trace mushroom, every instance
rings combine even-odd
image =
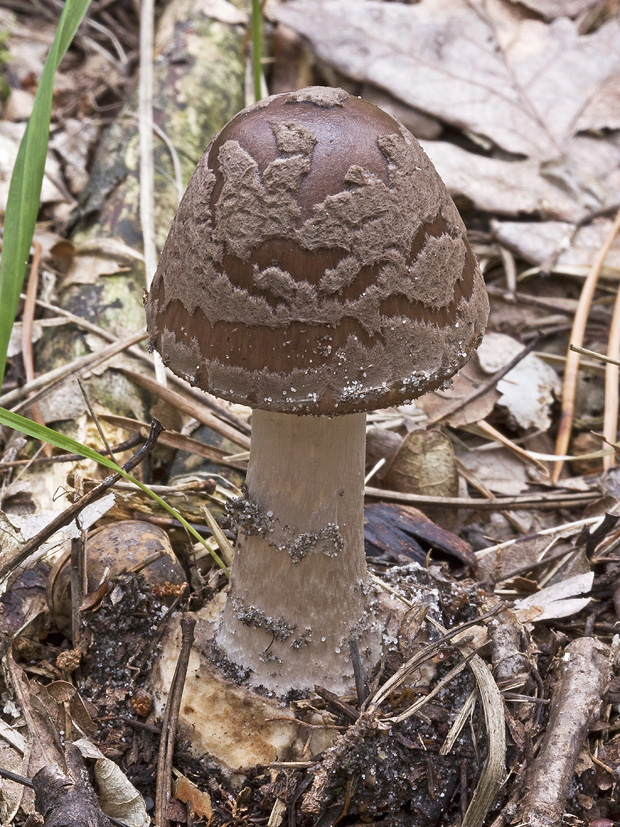
[[[146,305],[150,343],[172,370],[213,395],[253,407],[251,448],[245,494],[232,508],[240,528],[231,574],[229,594],[216,639],[221,652],[249,675],[249,682],[279,695],[320,684],[338,692],[350,687],[353,674],[349,642],[356,641],[366,667],[376,664],[380,651],[381,623],[373,615],[363,542],[363,501],[366,412],[407,401],[443,385],[470,358],[484,331],[489,308],[482,277],[468,242],[464,225],[442,181],[417,141],[402,125],[380,109],[337,88],[311,87],[266,98],[240,112],[214,137],[193,174],[169,234]]]

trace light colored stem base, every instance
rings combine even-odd
[[[360,638],[367,662],[377,659],[380,634],[374,627],[368,609],[368,590],[363,537],[363,503],[365,428],[365,413],[332,418],[288,415],[257,410],[253,413],[251,453],[247,478],[247,498],[238,504],[240,531],[232,570],[229,596],[216,641],[231,661],[252,671],[251,683],[284,695],[291,689],[307,689],[319,684],[338,692],[352,686],[354,680],[348,642],[351,637]]]

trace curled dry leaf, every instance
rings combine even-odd
[[[553,269],[576,268],[589,269],[595,257],[603,246],[611,231],[612,219],[598,218],[578,229],[574,224],[558,221],[532,222],[513,222],[492,220],[491,226],[497,240],[528,262]],[[620,271],[620,236],[616,238],[606,258],[603,273],[611,271]]]
[[[99,796],[99,801],[102,809],[106,814],[122,821],[130,827],[147,827],[150,822],[143,797],[117,765],[103,756],[96,761],[94,770]]]
[[[488,374],[481,369],[476,355],[475,355],[452,380],[451,385],[448,389],[430,393],[416,400],[416,406],[423,410],[432,422],[442,421],[451,426],[457,428],[477,422],[484,419],[490,414],[500,397],[500,393],[495,388],[491,388],[486,392],[472,401],[466,402],[488,379]],[[456,402],[463,402],[462,406],[450,414]]]
[[[554,399],[554,394],[559,391],[559,380],[553,368],[531,352],[497,383],[497,389],[501,394],[498,404],[506,409],[514,423],[524,429],[534,428],[545,432],[551,424],[550,409]],[[481,368],[490,375],[495,373],[525,348],[518,341],[507,335],[489,331],[485,336],[478,352],[478,360]]]
[[[458,477],[455,463],[453,446],[448,436],[438,429],[411,431],[404,439],[401,445],[391,460],[383,478],[384,487],[398,491],[435,496],[456,496],[458,492]]]
[[[515,602],[514,608],[518,618],[521,622],[535,622],[557,618],[563,618],[577,613],[588,605],[591,597],[577,597],[586,594],[591,590],[594,577],[594,572],[588,572],[567,578],[560,582],[545,588],[534,594]]]

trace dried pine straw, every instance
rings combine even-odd
[[[574,318],[570,338],[570,342],[578,347],[582,347],[589,313],[598,282],[605,260],[617,234],[620,230],[620,211],[618,211],[610,232],[605,242],[594,261],[583,286]],[[567,454],[572,430],[575,406],[575,399],[580,357],[578,351],[568,348],[562,391],[561,412],[556,445],[556,454],[560,456]],[[563,460],[558,460],[555,464],[552,474],[552,482],[557,485],[563,466]]]

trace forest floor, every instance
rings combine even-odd
[[[251,431],[251,410],[215,400],[172,376],[160,386],[144,342],[143,289],[154,251],[161,249],[188,177],[214,133],[251,100],[250,5],[242,0],[172,0],[156,3],[154,42],[133,0],[95,0],[56,77],[47,165],[25,294],[12,337],[0,404],[123,461],[184,517],[207,544],[201,547],[165,510],[129,482],[104,480],[105,469],[4,428],[0,433],[0,697],[0,823],[38,825],[59,823],[69,807],[73,823],[105,824],[103,812],[125,825],[190,824],[325,827],[332,825],[587,825],[609,827],[620,820],[620,682],[617,675],[620,610],[620,474],[618,470],[620,213],[620,7],[612,0],[523,1],[272,0],[264,5],[265,80],[269,94],[312,85],[340,86],[398,117],[418,137],[459,207],[486,281],[492,311],[482,346],[449,388],[368,417],[365,543],[372,583],[393,606],[398,624],[366,691],[340,698],[321,687],[286,704],[257,700],[249,723],[232,683],[215,677],[207,704],[192,675],[208,673],[208,627],[227,582],[208,550],[227,557],[237,532],[226,505],[241,494]],[[0,212],[4,212],[13,167],[62,4],[1,0]],[[138,146],[150,103],[154,121],[151,173]],[[152,96],[137,70],[148,47],[155,52]],[[81,582],[75,572],[85,548],[89,566]],[[166,430],[148,434],[154,416]],[[140,181],[153,180],[146,200]]]

